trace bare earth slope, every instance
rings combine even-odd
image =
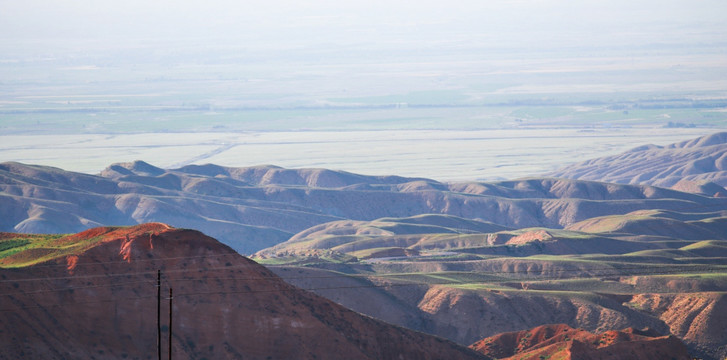
[[[167,290],[173,288],[172,346],[175,357],[193,359],[338,359],[473,359],[487,358],[449,341],[386,324],[346,309],[328,300],[289,285],[263,267],[241,256],[228,247],[196,231],[175,229],[163,224],[146,224],[127,228],[95,228],[79,234],[61,237],[42,236],[23,242],[24,235],[4,234],[0,243],[4,245],[0,257],[3,261],[0,271],[0,347],[0,359],[32,358],[37,359],[153,359],[157,354],[156,319],[157,268],[162,271],[162,347],[166,358],[169,330]],[[38,253],[47,255],[46,261],[36,262]],[[70,253],[65,250],[70,247],[76,249]]]
[[[727,193],[723,187],[727,185],[727,133],[717,133],[691,140],[664,146],[647,145],[635,148],[622,154],[593,159],[567,166],[546,175],[548,176],[629,184],[647,184],[664,187],[671,187],[682,181],[690,181],[697,184],[691,186],[694,191],[708,191],[710,196],[715,194],[715,189],[723,194]],[[704,189],[696,188],[710,182],[720,186],[709,185]],[[682,184],[683,189],[688,185]]]
[[[615,330],[596,335],[580,329],[574,329],[564,324],[544,325],[528,330],[501,334],[481,340],[470,346],[475,350],[498,359],[539,359],[588,360],[606,359],[633,360],[660,360],[664,359],[685,360],[693,359],[688,353],[685,345],[674,336],[662,336],[646,331],[641,331],[630,328],[622,330]]]
[[[631,300],[631,304],[655,315],[662,319],[670,328],[671,333],[688,342],[695,343],[701,352],[709,354],[720,354],[723,358],[727,352],[727,346],[724,335],[727,331],[727,294],[723,292],[704,292],[696,294],[685,293],[677,294],[644,294],[636,296]]]
[[[185,167],[173,170],[166,170],[138,161],[112,165],[99,176],[64,171],[57,168],[10,163],[0,163],[0,231],[32,233],[71,233],[102,225],[128,225],[157,221],[206,232],[240,252],[249,253],[283,242],[299,232],[319,224],[337,220],[371,220],[389,217],[401,218],[424,214],[443,214],[490,223],[503,227],[516,228],[539,226],[561,228],[588,218],[654,208],[670,210],[698,207],[722,207],[727,200],[647,186],[620,185],[561,179],[535,179],[489,183],[444,184],[432,180],[366,176],[320,169],[289,170],[271,166],[244,168],[229,168],[212,165]]]

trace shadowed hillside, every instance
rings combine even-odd
[[[200,229],[243,253],[249,253],[281,243],[299,232],[321,224],[339,220],[368,221],[389,217],[402,218],[426,214],[459,216],[461,224],[438,224],[450,228],[467,227],[466,220],[473,220],[507,228],[539,227],[560,228],[589,218],[655,208],[678,211],[687,208],[724,208],[727,200],[647,186],[621,185],[561,179],[532,179],[491,183],[444,184],[432,180],[366,176],[320,169],[289,170],[271,166],[247,168],[229,168],[212,165],[188,166],[173,170],[166,170],[139,161],[112,165],[99,176],[64,171],[57,168],[10,163],[0,163],[0,230],[27,233],[71,233],[102,225],[130,225],[147,222],[163,222],[176,226]],[[406,226],[422,226],[414,223]]]
[[[448,341],[386,324],[346,309],[330,301],[289,285],[263,267],[241,256],[228,247],[196,231],[171,228],[164,224],[145,224],[133,227],[96,228],[70,236],[32,236],[4,233],[0,238],[0,268],[2,305],[0,320],[2,359],[32,358],[37,359],[153,359],[157,352],[157,293],[156,280],[158,268],[162,273],[162,346],[165,359],[171,327],[173,357],[193,359],[340,359],[343,353],[347,359],[482,359],[486,357]],[[173,323],[168,320],[168,289],[173,289]]]

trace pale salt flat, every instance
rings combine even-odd
[[[163,168],[177,168],[185,165],[212,163],[225,166],[242,167],[269,164],[290,168],[324,168],[370,175],[393,175],[430,178],[442,181],[483,181],[536,176],[570,163],[622,152],[644,144],[665,145],[717,132],[721,129],[611,128],[593,129],[506,129],[469,131],[440,130],[346,131],[299,131],[224,133],[181,133],[57,135],[0,136],[0,161],[16,161],[31,164],[48,165],[85,173],[98,173],[112,163],[142,160]]]

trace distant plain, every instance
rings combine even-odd
[[[482,21],[487,11],[453,17],[449,26],[427,25],[411,33],[409,27],[389,24],[371,33],[325,31],[309,24],[298,28],[265,32],[266,25],[233,21],[235,31],[216,37],[195,36],[160,38],[142,31],[113,40],[87,33],[74,39],[49,34],[46,39],[0,38],[0,160],[56,166],[71,170],[97,174],[111,163],[141,160],[166,168],[208,163],[239,167],[269,164],[295,168],[318,167],[373,175],[392,174],[448,181],[501,179],[540,175],[564,164],[616,153],[647,143],[665,145],[727,129],[727,62],[722,39],[714,35],[721,23],[686,24],[652,21],[645,24],[618,12],[619,26],[607,22],[606,31],[587,36],[558,27],[540,29],[536,23],[512,27],[505,18]],[[343,29],[368,29],[373,24],[361,18]]]
[[[69,170],[95,174],[114,162],[142,160],[164,168],[207,163],[239,167],[269,164],[292,168],[326,168],[372,175],[423,177],[444,181],[508,179],[542,174],[566,164],[618,153],[646,143],[666,145],[727,129],[727,83],[721,74],[727,73],[724,55],[696,43],[688,56],[664,44],[661,52],[642,49],[619,50],[612,56],[591,56],[586,48],[574,48],[558,53],[500,48],[462,53],[449,48],[389,49],[387,44],[363,44],[347,53],[329,53],[322,47],[296,48],[287,52],[259,50],[254,56],[235,46],[215,48],[201,42],[193,53],[184,42],[157,49],[150,42],[93,51],[99,44],[89,40],[83,53],[70,43],[54,42],[30,51],[9,40],[2,45],[9,49],[0,64],[3,86],[0,90],[0,160],[55,166]]]
[[[451,181],[512,179],[542,174],[566,164],[600,156],[616,154],[634,147],[644,141],[659,145],[664,145],[711,133],[715,129],[667,129],[629,128],[585,130],[584,129],[501,129],[466,131],[460,130],[379,130],[343,131],[296,131],[223,133],[219,132],[189,133],[105,134],[67,135],[26,135],[0,136],[0,153],[3,159],[32,164],[52,165],[67,170],[96,174],[112,163],[142,159],[162,168],[177,168],[185,165],[210,163],[235,167],[271,164],[288,168],[326,168],[370,175],[393,175],[430,178],[442,181]]]

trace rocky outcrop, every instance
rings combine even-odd
[[[421,299],[418,305],[419,309],[428,314],[436,325],[437,330],[444,334],[455,334],[451,338],[460,343],[471,343],[481,338],[515,330],[553,323],[564,323],[596,332],[602,332],[614,329],[648,326],[664,333],[667,329],[660,322],[650,317],[624,307],[617,301],[604,297],[591,298],[574,296],[569,297],[556,294],[533,294],[496,291],[475,292],[439,286],[434,286]],[[477,318],[476,323],[468,319]],[[469,326],[460,326],[466,322]]]
[[[682,339],[695,350],[711,358],[722,359],[727,356],[727,294],[720,292],[698,292],[694,293],[672,294],[641,294],[636,296],[631,300],[630,305],[635,308],[654,315],[665,322],[669,327],[671,333]]]

